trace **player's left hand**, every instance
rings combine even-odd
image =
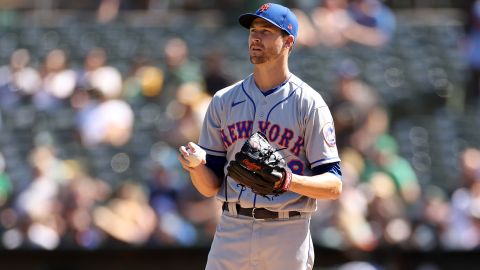
[[[279,195],[289,190],[292,179],[292,174],[283,157],[279,155],[277,150],[270,144],[264,134],[257,132],[250,137],[243,145],[241,151],[235,155],[235,160],[230,161],[228,168],[228,175],[240,184],[251,188],[253,192],[263,196],[270,195]]]
[[[180,146],[179,149],[180,154],[178,158],[181,163],[183,168],[189,171],[194,168],[195,168],[201,164],[206,164],[206,153],[201,147],[196,144],[192,142],[188,142],[187,146]]]

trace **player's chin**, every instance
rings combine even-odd
[[[263,56],[256,56],[250,55],[250,62],[253,64],[261,64],[267,62],[267,58]]]

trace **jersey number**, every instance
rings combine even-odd
[[[292,172],[293,173],[299,175],[303,175],[304,168],[304,164],[299,160],[293,159],[295,160],[291,160],[288,164],[288,166]]]

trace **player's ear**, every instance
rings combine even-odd
[[[284,46],[289,49],[292,47],[294,43],[294,39],[293,35],[288,35],[285,40]]]

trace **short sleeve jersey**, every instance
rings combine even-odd
[[[324,164],[340,161],[337,150],[333,118],[327,105],[320,94],[292,73],[287,82],[271,93],[265,96],[255,83],[252,75],[228,87],[217,92],[212,99],[207,111],[199,139],[199,144],[208,154],[225,157],[227,162],[223,170],[226,176],[228,163],[232,160],[250,135],[257,131],[263,132],[274,147],[282,149],[279,153],[285,158],[289,167],[294,174],[312,176],[312,168]],[[290,191],[277,196],[264,197],[253,193],[251,189],[243,187],[227,175],[222,182],[222,186],[216,197],[222,201],[238,202],[244,207],[262,207],[275,211],[293,211],[312,212],[316,210],[316,200]]]

